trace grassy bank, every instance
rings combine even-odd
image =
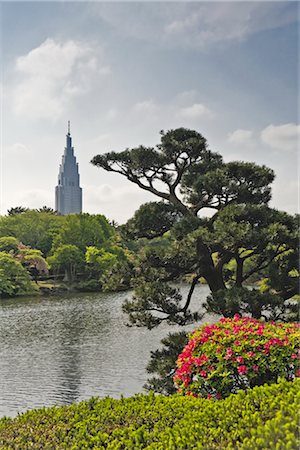
[[[71,406],[46,408],[26,412],[14,419],[4,418],[0,421],[0,449],[66,449],[70,450],[83,449],[154,449],[158,450],[185,449],[238,449],[249,450],[258,449],[295,450],[299,448],[299,441],[297,437],[298,409],[300,397],[298,381],[292,383],[284,381],[276,385],[257,387],[250,391],[231,395],[226,400],[215,401],[190,397],[174,396],[169,397],[149,395],[142,395],[120,400],[94,398]]]

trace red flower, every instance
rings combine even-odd
[[[253,368],[253,370],[257,372],[259,369],[258,365],[254,364],[252,368]]]
[[[297,370],[296,373],[296,377],[300,377],[300,370]]]
[[[203,371],[200,371],[200,376],[204,377],[205,379],[207,376],[207,372],[205,370],[201,370]]]
[[[216,399],[220,399],[221,397],[222,396],[218,393],[216,393]]]
[[[238,372],[239,374],[243,374],[247,372],[248,368],[247,370],[247,367],[244,365],[238,367]]]
[[[238,363],[243,364],[244,362],[244,361],[243,357],[239,356],[236,358],[236,359]]]
[[[210,400],[211,398],[211,394],[207,394],[207,399]]]

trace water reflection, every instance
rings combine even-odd
[[[67,404],[87,398],[93,395],[118,397],[122,394],[126,396],[142,391],[142,387],[147,378],[145,367],[149,359],[150,351],[157,348],[161,339],[170,331],[175,331],[177,327],[170,327],[165,324],[152,331],[136,328],[128,328],[120,306],[131,293],[118,293],[116,294],[89,294],[71,295],[58,298],[26,298],[10,300],[0,300],[0,415],[13,415],[23,410],[54,404]],[[207,296],[207,288],[199,285],[196,292],[197,305]]]

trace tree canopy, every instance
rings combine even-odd
[[[282,269],[285,286],[277,287],[269,281],[268,294],[264,293],[262,298],[256,298],[257,294],[244,286],[256,277],[268,277],[266,271],[295,253],[297,249],[296,218],[267,206],[271,198],[271,184],[274,179],[274,173],[270,168],[253,163],[237,161],[225,163],[219,154],[210,150],[205,138],[198,132],[183,128],[161,132],[161,142],[155,148],[141,146],[118,153],[112,152],[95,156],[91,162],[97,167],[120,174],[142,189],[155,195],[161,200],[143,205],[122,229],[124,235],[133,238],[145,237],[151,239],[167,232],[171,232],[171,244],[167,247],[150,247],[141,254],[136,272],[135,293],[132,301],[126,303],[124,308],[133,323],[151,328],[166,320],[170,323],[183,324],[200,317],[188,311],[195,287],[201,277],[210,287],[211,294],[205,306],[209,310],[231,317],[237,312],[247,311],[258,317],[265,315],[269,318],[279,313],[277,305],[287,301],[296,294],[295,275]],[[166,283],[175,280],[186,274],[191,278],[190,290],[183,305],[179,290]],[[209,217],[203,216],[208,207],[213,212]]]

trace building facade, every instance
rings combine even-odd
[[[78,168],[78,164],[74,155],[74,149],[72,146],[72,139],[70,133],[70,121],[68,124],[68,133],[66,136],[66,145],[59,170],[58,180],[58,184],[55,189],[55,210],[60,214],[64,215],[74,213],[82,213],[82,189],[80,186],[80,177]]]

